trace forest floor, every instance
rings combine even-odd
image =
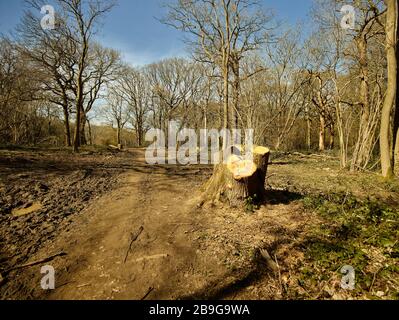
[[[246,208],[231,208],[222,204],[198,206],[202,186],[212,174],[212,168],[203,166],[148,166],[144,160],[144,150],[134,149],[122,152],[88,149],[76,156],[65,150],[0,150],[0,299],[279,299],[399,299],[399,181],[386,182],[375,173],[350,174],[339,169],[337,159],[321,156],[294,154],[274,154],[269,168],[267,184],[268,194],[266,202],[260,205],[248,203]],[[56,272],[56,290],[43,291],[40,285],[42,265],[52,265]],[[341,289],[341,268],[345,265],[354,266],[356,287],[353,291]],[[274,270],[269,269],[258,249],[266,249],[277,266]],[[66,253],[48,262],[28,267],[23,265],[62,253]]]

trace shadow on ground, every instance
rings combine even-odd
[[[251,263],[251,267],[247,270],[241,270],[233,272],[227,274],[221,279],[214,280],[204,287],[190,295],[181,296],[176,300],[220,300],[230,298],[250,286],[260,281],[261,281],[269,275],[274,276],[272,272],[267,269],[265,262],[261,257],[260,254],[256,254]]]
[[[283,204],[289,204],[292,202],[297,201],[302,199],[303,197],[304,196],[299,193],[286,191],[284,190],[276,190],[270,189],[266,191],[264,204],[274,205]]]

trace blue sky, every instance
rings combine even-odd
[[[160,59],[175,56],[182,56],[186,55],[181,33],[161,23],[155,19],[164,16],[164,10],[161,5],[166,0],[118,0],[118,4],[107,17],[100,31],[99,36],[102,44],[121,51],[125,59],[129,62],[135,65],[142,65],[156,61]],[[277,18],[286,22],[293,24],[299,21],[305,21],[312,2],[312,0],[263,0],[265,8],[273,9]],[[14,28],[23,14],[24,6],[24,0],[0,0],[0,33],[6,34]]]

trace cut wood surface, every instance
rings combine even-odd
[[[244,152],[249,152],[241,145],[232,146],[233,152],[223,163],[215,165],[213,176],[211,178],[204,187],[203,202],[227,200],[231,206],[242,206],[248,198],[259,200],[263,199],[265,194],[265,183],[270,151],[267,147],[255,146],[250,151],[250,156]]]
[[[237,180],[242,180],[242,179],[250,177],[256,173],[257,167],[254,162],[250,160],[246,160],[241,157],[234,155],[228,159],[227,164],[227,168],[232,174],[234,179]]]

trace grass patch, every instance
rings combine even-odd
[[[302,244],[302,248],[305,252],[305,260],[301,270],[300,283],[309,290],[323,281],[327,281],[332,278],[341,279],[340,269],[345,265],[353,266],[356,272],[356,289],[345,293],[355,298],[375,298],[378,291],[380,297],[398,299],[399,277],[399,212],[397,207],[392,207],[373,199],[360,200],[347,193],[338,193],[329,195],[309,196],[302,200],[305,207],[318,213],[324,222],[313,228],[312,232]],[[342,290],[340,286],[336,284],[336,291]]]

